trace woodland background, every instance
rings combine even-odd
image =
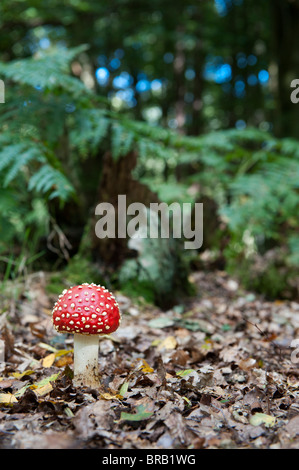
[[[80,282],[89,277],[165,306],[175,302],[174,293],[189,293],[188,274],[191,269],[220,267],[235,275],[243,285],[273,298],[291,298],[298,295],[298,274],[299,254],[298,209],[299,144],[297,138],[298,107],[290,101],[290,84],[299,72],[299,2],[287,0],[262,1],[224,0],[173,3],[169,1],[64,1],[4,1],[0,5],[1,40],[0,53],[0,75],[6,86],[6,103],[1,105],[0,166],[0,274],[3,282],[40,269],[53,272],[49,289],[60,292],[62,275],[71,282]],[[101,241],[94,236],[94,207],[101,201],[114,202],[117,194],[126,194],[129,202],[204,202],[204,245],[198,252],[189,253],[178,240],[145,241],[142,247],[128,247],[127,240]]]

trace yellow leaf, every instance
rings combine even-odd
[[[250,419],[250,424],[254,426],[258,426],[262,424],[263,424],[267,427],[273,427],[276,421],[275,417],[262,413],[255,413]]]
[[[17,372],[12,373],[12,374],[15,378],[20,379],[25,376],[30,375],[36,371],[30,370],[25,370],[25,371],[21,373]]]
[[[57,380],[60,374],[60,372],[59,372],[43,379],[31,385],[30,386],[29,388],[35,391],[35,392],[38,396],[42,396],[47,394],[53,390],[53,388],[50,382]]]
[[[73,352],[73,349],[60,349],[62,350],[57,350],[55,353],[55,357],[60,357],[68,354]]]
[[[164,349],[169,350],[175,349],[177,345],[177,342],[174,336],[168,336],[159,344],[157,348],[159,351]]]
[[[102,398],[106,400],[121,399],[123,398],[123,396],[119,394],[115,394],[115,395],[108,393],[103,393],[99,396]]]
[[[42,366],[46,368],[51,367],[53,364],[55,360],[56,354],[54,353],[50,353],[50,354],[46,356],[46,357],[42,359]]]
[[[34,392],[39,396],[43,396],[49,393],[53,390],[53,388],[50,382],[40,387],[34,388]]]
[[[0,393],[0,403],[9,404],[10,404],[14,403],[18,401],[14,395],[10,393]]]
[[[141,370],[145,373],[150,373],[154,372],[154,369],[150,367],[148,363],[142,358],[141,361],[142,361]]]

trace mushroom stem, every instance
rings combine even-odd
[[[74,333],[74,376],[73,383],[75,386],[98,387],[99,385],[98,356],[99,348],[99,335],[85,335]]]

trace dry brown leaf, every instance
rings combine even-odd
[[[240,369],[247,371],[251,369],[256,366],[256,360],[253,358],[247,358],[249,359],[240,360],[238,363],[238,367],[239,365]]]

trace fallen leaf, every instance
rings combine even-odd
[[[210,323],[204,320],[200,319],[195,320],[187,318],[183,318],[185,319],[181,319],[176,322],[179,326],[187,329],[194,332],[198,331],[202,331],[202,332],[211,334],[215,332],[215,327]]]
[[[127,381],[123,383],[119,391],[119,395],[123,397],[124,397],[128,390],[129,382],[127,382]]]
[[[13,377],[18,378],[16,379],[20,379],[24,377],[25,376],[33,374],[36,371],[30,370],[25,370],[25,371],[21,373],[17,372],[12,373]]]
[[[19,389],[18,396],[22,390],[22,395],[26,389],[29,388],[32,390],[34,390],[35,394],[39,396],[43,396],[49,393],[53,390],[53,388],[50,382],[57,380],[57,379],[60,374],[60,372],[56,374],[52,374],[52,375],[41,380],[40,381],[30,385],[27,385],[20,390]]]
[[[55,360],[56,356],[56,354],[54,353],[52,353],[46,356],[46,357],[42,359],[42,366],[46,368],[48,368],[52,366]]]
[[[174,324],[174,320],[173,320],[170,318],[163,316],[162,317],[156,318],[150,321],[149,321],[148,325],[152,328],[163,328],[167,327],[175,325]]]
[[[13,394],[9,393],[0,393],[0,403],[6,404],[10,404],[15,403],[18,401],[16,397]]]
[[[100,395],[100,399],[101,398],[105,400],[121,399],[124,397],[120,394],[110,394],[112,393],[105,392]]]
[[[153,414],[153,412],[147,412],[145,406],[141,404],[142,405],[137,406],[136,411],[136,413],[132,414],[131,413],[121,412],[121,415],[120,420],[129,421],[139,421],[144,420],[150,418]]]
[[[64,367],[69,364],[72,364],[73,362],[73,358],[70,356],[64,356],[62,357],[61,357],[55,361],[55,366],[60,367]]]
[[[160,342],[157,348],[158,351],[160,351],[164,349],[169,350],[175,349],[177,345],[177,342],[174,336],[169,336]]]
[[[287,423],[285,430],[290,434],[291,438],[295,438],[299,433],[299,415],[298,415],[294,417]]]
[[[254,426],[258,426],[262,424],[263,424],[267,427],[273,427],[276,421],[275,417],[262,413],[255,413],[254,415],[250,417],[250,424]]]
[[[176,375],[180,377],[184,377],[195,371],[194,369],[185,369],[187,370],[182,370],[177,372]]]
[[[150,367],[148,363],[143,358],[141,359],[142,363],[141,368],[142,372],[147,373],[153,373],[154,371],[154,369]]]
[[[30,386],[30,384],[26,384],[15,393],[15,397],[21,397]]]
[[[39,396],[43,396],[49,393],[53,390],[53,388],[50,382],[40,387],[34,388],[34,392]],[[31,386],[30,388],[32,388]]]
[[[249,359],[240,360],[238,364],[239,368],[246,371],[251,369],[256,366],[256,360],[253,358],[247,358]]]
[[[38,346],[42,348],[52,352],[56,352],[57,350],[56,348],[52,346],[42,342],[38,343]]]

